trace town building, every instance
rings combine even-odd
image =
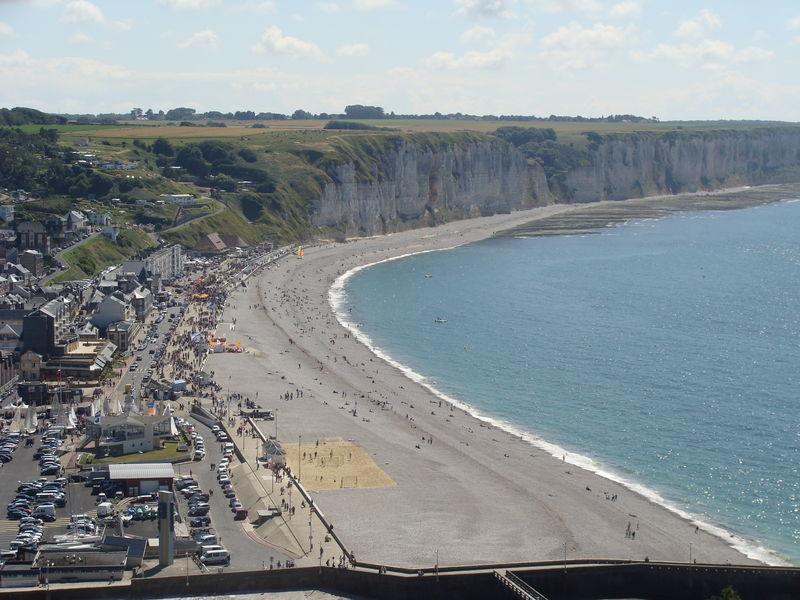
[[[46,254],[50,254],[50,237],[44,225],[37,221],[28,221],[19,224],[17,228],[17,247],[21,250],[38,250]]]
[[[92,225],[101,226],[108,226],[112,224],[112,218],[110,214],[105,212],[101,212],[93,211],[88,216],[89,220]]]
[[[32,567],[47,584],[86,581],[118,581],[123,578],[127,559],[127,552],[95,549],[46,549],[41,549],[34,560]]]
[[[70,210],[64,218],[64,231],[68,233],[82,233],[88,228],[88,219],[81,211],[75,210]]]
[[[85,341],[78,340],[76,335],[75,340],[65,347],[63,353],[51,357],[42,365],[41,374],[41,379],[51,379],[72,377],[86,381],[94,381],[98,380],[103,370],[111,365],[113,356],[117,349],[116,345],[108,340]]]
[[[175,475],[173,465],[169,463],[132,463],[130,464],[114,464],[108,465],[108,480],[113,481],[124,482],[124,488],[127,496],[132,497],[153,493],[161,490],[172,491]]]
[[[87,424],[86,437],[94,442],[99,454],[103,455],[118,456],[138,452],[147,452],[160,447],[162,440],[173,437],[176,433],[170,415],[146,415],[122,414],[102,416],[99,423],[93,423]]]
[[[114,242],[116,242],[119,234],[119,228],[114,226],[109,225],[102,228],[102,235]]]
[[[6,204],[0,206],[0,217],[5,223],[9,223],[14,221],[15,215],[15,209],[14,205]]]
[[[101,333],[104,333],[109,325],[116,322],[128,320],[134,318],[134,311],[131,302],[130,295],[117,291],[106,296],[96,309],[90,320],[92,324],[99,328]]]
[[[162,280],[169,281],[182,276],[184,272],[184,254],[183,249],[178,243],[170,246],[157,250],[150,254],[145,260],[146,267],[150,273],[160,276]]]
[[[197,202],[194,196],[190,194],[163,194],[160,196],[168,202],[182,207],[195,205]]]
[[[41,277],[44,273],[44,258],[41,252],[37,250],[26,250],[19,254],[18,257],[19,263],[24,267],[35,277]]]
[[[115,344],[120,352],[124,352],[129,349],[135,337],[140,329],[140,324],[127,320],[113,323],[107,327],[106,334],[108,340]]]
[[[0,351],[11,352],[15,352],[19,346],[20,340],[20,334],[9,324],[7,323],[0,326]]]

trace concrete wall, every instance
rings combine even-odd
[[[442,569],[438,577],[427,569],[423,575],[390,573],[381,575],[374,571],[311,567],[268,571],[214,573],[192,576],[188,583],[185,577],[154,577],[133,579],[130,586],[58,589],[58,600],[76,600],[94,598],[153,598],[216,594],[320,589],[336,593],[391,600],[410,598],[462,598],[469,599],[502,598],[505,593],[490,568],[464,566],[457,569]],[[565,575],[563,566],[515,569],[515,573],[552,600],[582,600],[594,598],[639,598],[651,600],[704,600],[730,584],[747,600],[795,600],[800,597],[800,568],[753,568],[695,565],[646,564],[642,563],[592,566],[577,566],[574,561]],[[0,591],[0,599],[46,600],[46,590]]]

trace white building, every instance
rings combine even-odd
[[[181,276],[184,271],[184,255],[182,246],[175,244],[156,251],[145,259],[145,263],[149,272],[160,276],[162,280],[171,280]]]
[[[132,319],[134,315],[134,311],[129,297],[119,292],[115,292],[105,297],[100,303],[91,318],[90,322],[104,332],[110,324],[120,321],[124,321]]]
[[[194,206],[197,202],[194,196],[190,194],[162,194],[161,197],[173,204],[180,206]]]

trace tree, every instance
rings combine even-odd
[[[168,156],[174,156],[174,149],[170,142],[164,138],[157,138],[153,143],[152,148],[152,152],[159,155]]]
[[[359,105],[349,105],[345,107],[345,115],[350,118],[361,119],[381,119],[385,118],[384,110],[383,107]]]
[[[143,110],[140,108],[133,108],[131,111],[131,116],[133,119],[137,119],[143,115]]]
[[[292,115],[292,119],[296,120],[307,119],[313,119],[313,114],[301,109],[297,109]]]
[[[712,596],[707,600],[743,600],[739,595],[731,586],[726,586],[722,591],[720,596]]]
[[[195,109],[184,107],[179,107],[177,108],[171,109],[166,113],[165,118],[168,120],[175,120],[180,121],[193,119],[196,113]]]
[[[176,157],[176,164],[184,168],[191,174],[204,177],[209,174],[210,168],[207,162],[203,159],[203,155],[198,147],[194,145],[187,145],[180,149]]]
[[[148,109],[145,113],[145,118],[146,116],[147,120],[154,120],[155,116],[155,115],[152,109]]]
[[[252,163],[257,162],[257,155],[252,149],[248,148],[242,148],[238,153],[241,158],[247,162]]]

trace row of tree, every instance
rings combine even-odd
[[[300,108],[289,114],[270,112],[259,112],[248,110],[230,112],[214,111],[200,112],[190,107],[178,107],[167,110],[133,108],[129,114],[63,115],[69,119],[81,122],[111,122],[133,118],[139,120],[186,122],[195,121],[218,121],[308,120],[368,119],[441,120],[490,121],[548,121],[553,122],[564,121],[593,122],[658,122],[658,118],[654,116],[649,118],[630,114],[619,114],[597,117],[591,117],[560,115],[538,116],[534,115],[475,115],[461,112],[451,113],[436,112],[429,114],[400,114],[393,111],[386,112],[383,107],[355,104],[346,106],[342,113],[314,113]]]

